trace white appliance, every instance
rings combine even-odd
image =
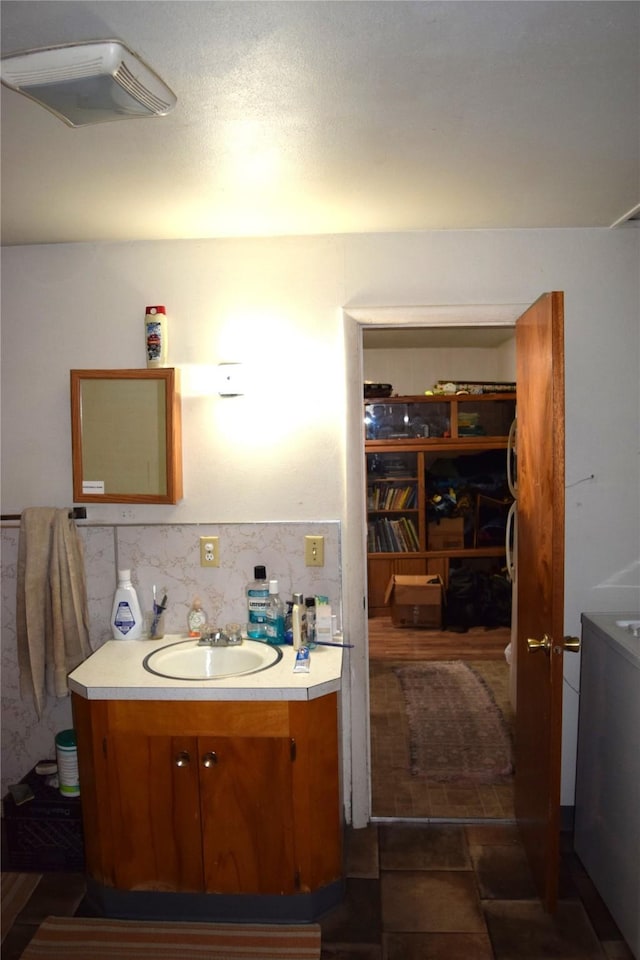
[[[574,848],[635,957],[640,960],[640,634],[640,613],[630,614],[582,614],[581,666],[574,837]]]

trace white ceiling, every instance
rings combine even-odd
[[[29,99],[2,87],[2,238],[3,244],[490,228],[609,227],[640,201],[640,4],[636,2],[588,2],[419,0],[382,2],[169,0],[96,0],[2,0],[2,53],[86,39],[119,38],[157,71],[178,96],[177,108],[165,118],[125,121],[72,129]]]

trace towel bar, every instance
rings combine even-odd
[[[75,507],[69,510],[69,517],[75,520],[86,519],[87,516],[86,507]],[[21,514],[2,514],[0,517],[0,521],[4,521],[21,520]]]

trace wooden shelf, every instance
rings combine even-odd
[[[477,546],[480,498],[487,499],[487,489],[478,483],[472,484],[474,454],[484,469],[493,452],[496,456],[492,476],[501,497],[506,489],[506,457],[509,429],[514,418],[516,397],[512,392],[478,395],[404,396],[365,401],[365,455],[367,463],[367,504],[371,503],[371,489],[415,485],[417,506],[406,508],[367,508],[368,526],[369,615],[384,612],[384,594],[389,578],[394,574],[440,574],[446,584],[451,561],[499,560],[505,556],[505,547],[500,543]],[[460,486],[466,470],[470,474],[469,492],[465,494],[465,509],[456,511],[465,518],[464,543],[453,543],[449,549],[429,549],[429,523],[433,520],[432,500],[438,494],[446,496],[450,487]],[[433,470],[439,459],[452,460],[461,458],[458,471],[449,484],[441,469]],[[417,549],[401,549],[407,545],[406,525],[411,524]],[[505,505],[505,515],[511,500],[497,497],[493,500]],[[400,549],[384,550],[379,547],[397,545]]]
[[[377,558],[381,557],[387,559],[402,556],[406,556],[417,559],[467,558],[500,557],[504,556],[505,552],[504,548],[500,546],[480,548],[467,548],[443,550],[402,552],[402,551],[377,552],[368,554],[369,558]]]

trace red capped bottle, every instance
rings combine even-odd
[[[145,341],[147,368],[165,367],[167,360],[167,323],[165,306],[161,305],[146,306],[145,323]]]

